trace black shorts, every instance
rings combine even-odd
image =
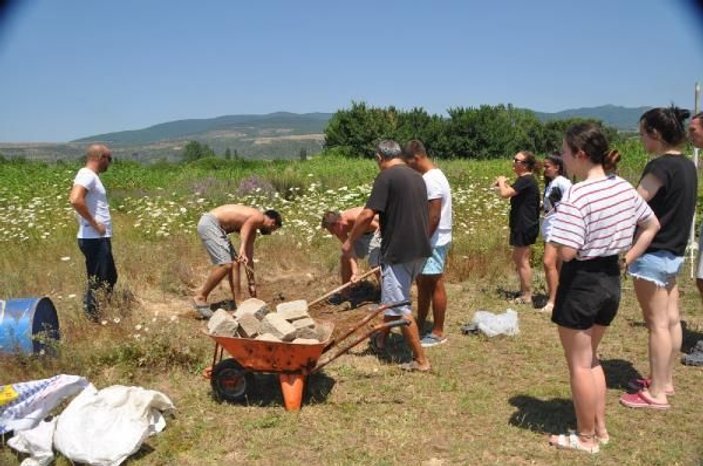
[[[510,246],[517,247],[522,247],[529,246],[535,244],[539,233],[539,225],[536,225],[527,229],[519,230],[515,230],[511,229],[510,234],[509,242]]]
[[[568,328],[578,330],[585,330],[590,328],[594,325],[608,326],[614,318],[618,310],[621,294],[620,270],[617,256],[608,256],[585,261],[572,260],[562,264],[552,320],[556,324]]]

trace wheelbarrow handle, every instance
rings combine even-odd
[[[318,361],[318,364],[312,369],[311,373],[317,372],[331,362],[349,351],[360,343],[367,339],[371,335],[377,332],[403,326],[409,326],[411,322],[403,317],[399,319],[379,324],[367,331],[345,347],[339,350],[333,355],[328,357],[323,361]],[[342,337],[332,341],[324,350],[324,352],[328,351],[338,343],[344,340],[366,322],[388,308],[395,307],[409,303],[406,301],[389,305],[381,306],[374,311],[357,326]]]
[[[324,352],[328,351],[332,347],[348,338],[353,333],[373,319],[379,314],[389,309],[405,305],[411,305],[410,300],[402,301],[379,306],[371,311],[371,312],[354,326],[349,329],[346,333],[330,341],[325,348]]]

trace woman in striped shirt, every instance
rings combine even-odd
[[[550,436],[550,445],[595,453],[599,451],[599,443],[606,443],[609,439],[605,422],[605,376],[597,356],[597,348],[607,328],[617,313],[621,293],[620,274],[621,266],[629,264],[643,253],[659,228],[658,220],[647,204],[628,182],[612,173],[619,158],[617,151],[610,151],[607,140],[598,126],[588,123],[573,125],[567,130],[563,144],[563,159],[568,174],[582,180],[571,187],[557,207],[556,215],[547,240],[558,248],[559,258],[563,261],[552,319],[558,326],[558,331],[568,365],[572,395],[577,422],[576,433]],[[640,233],[632,240],[636,225]]]

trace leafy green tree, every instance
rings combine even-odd
[[[183,155],[183,160],[187,162],[192,162],[203,158],[212,157],[216,156],[215,152],[206,144],[201,144],[200,142],[192,140],[187,143],[184,148]]]

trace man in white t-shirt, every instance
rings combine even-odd
[[[408,165],[422,174],[427,188],[429,216],[429,233],[432,255],[428,258],[422,271],[416,280],[418,291],[418,327],[422,333],[431,302],[433,314],[433,329],[422,337],[421,341],[422,347],[431,347],[444,343],[447,339],[444,333],[444,325],[447,303],[447,299],[443,276],[447,255],[452,239],[452,207],[451,190],[448,180],[440,169],[436,167],[427,155],[425,148],[422,142],[418,140],[411,140],[406,145],[403,152],[403,158]]]
[[[85,258],[88,282],[87,289],[84,299],[84,309],[91,320],[97,320],[99,313],[97,299],[97,293],[103,289],[108,297],[113,289],[118,277],[111,249],[112,223],[105,189],[98,174],[106,172],[112,161],[112,154],[106,145],[94,144],[87,149],[86,158],[86,165],[78,171],[71,190],[69,200],[77,215],[79,226],[77,237],[79,247]]]

